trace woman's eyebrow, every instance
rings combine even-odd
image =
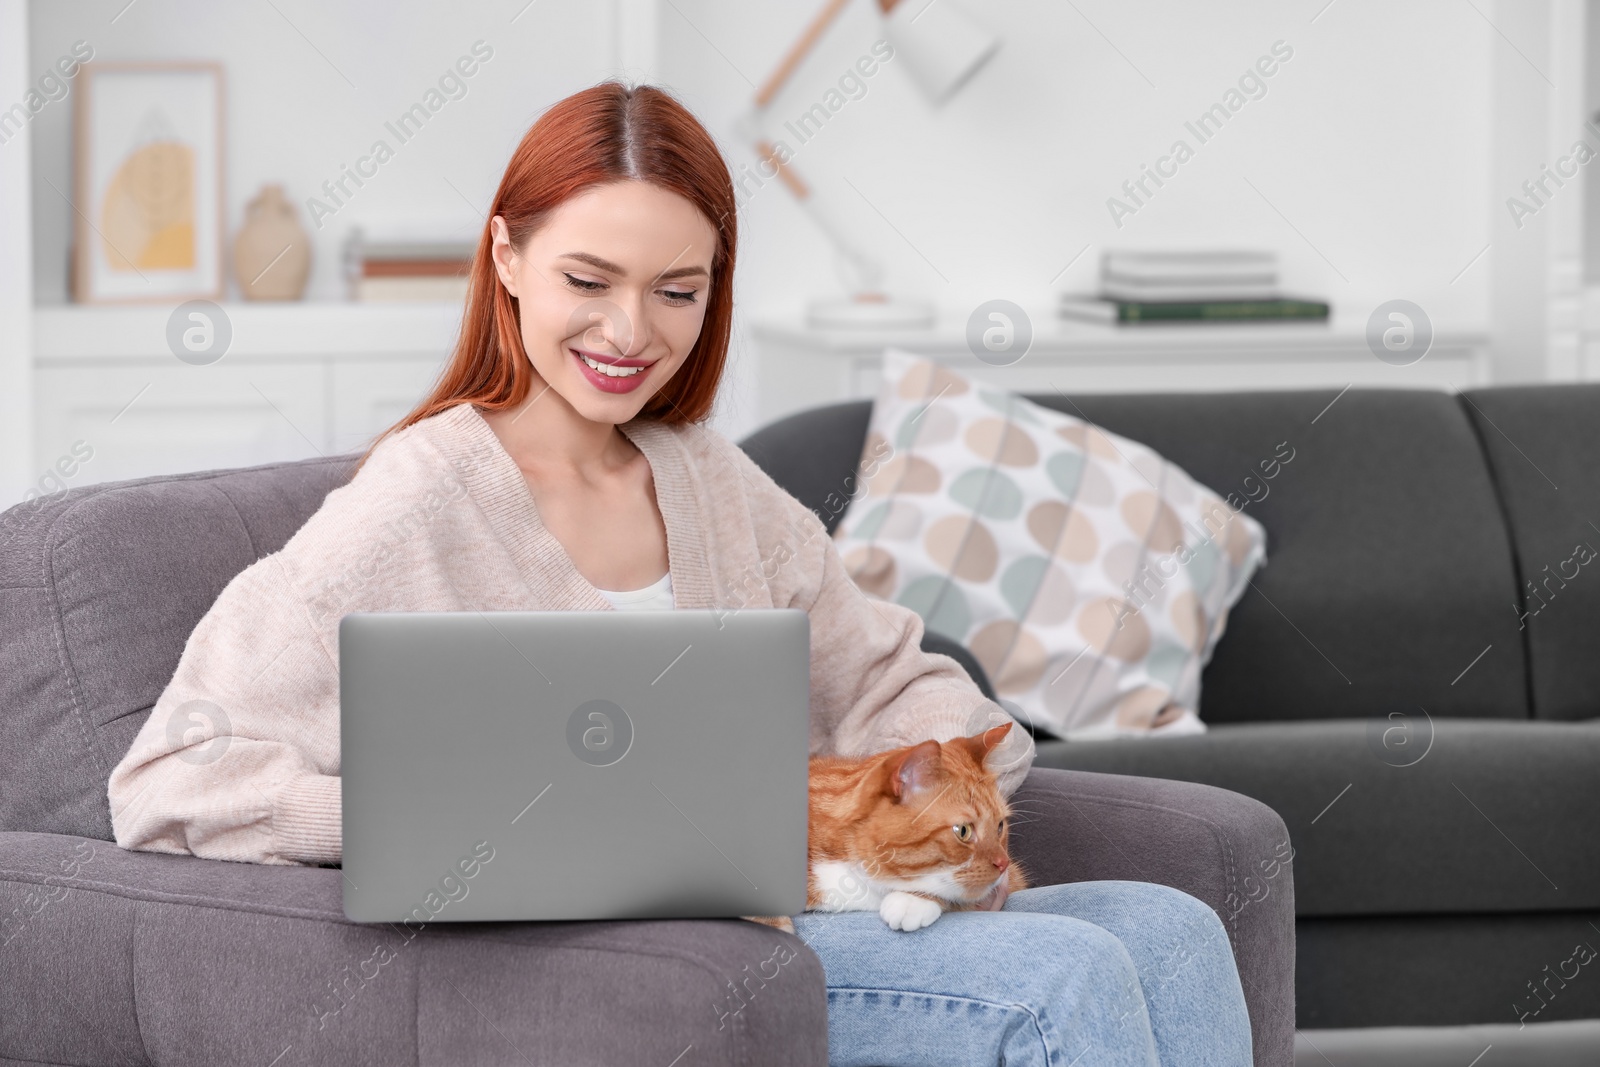
[[[574,259],[626,279],[627,273],[625,269],[601,257],[585,252],[569,252],[562,254],[562,258]],[[683,277],[698,276],[710,277],[708,270],[701,266],[688,266],[667,270],[656,276],[656,280],[669,280]]]

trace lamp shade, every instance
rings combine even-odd
[[[985,62],[998,46],[1000,38],[978,24],[951,0],[898,0],[885,17],[887,35],[896,53],[896,61],[907,66],[913,79],[932,102],[938,104],[952,93]]]

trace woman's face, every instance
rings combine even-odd
[[[544,395],[542,403],[559,398],[587,420],[612,424],[627,422],[675,375],[695,345],[704,317],[717,234],[709,221],[687,199],[649,183],[631,180],[595,187],[564,202],[519,252],[512,249],[503,217],[491,220],[494,258],[500,281],[519,302],[522,340],[536,373],[556,396]],[[533,396],[545,392],[536,381]]]

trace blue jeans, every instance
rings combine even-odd
[[[1107,880],[1030,888],[1011,895],[1000,912],[946,912],[931,925],[909,933],[890,929],[876,912],[806,913],[795,917],[796,930],[822,960],[827,983],[830,1067],[1165,1067],[1251,1067],[1251,1027],[1228,936],[1215,911],[1188,893],[1153,883]]]

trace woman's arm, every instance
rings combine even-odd
[[[290,585],[276,556],[268,556],[235,576],[190,635],[175,673],[124,758],[113,770],[107,787],[115,839],[122,848],[271,864],[320,864],[340,861],[342,845],[337,667],[314,629],[303,600]]]
[[[807,610],[811,625],[811,717],[813,754],[864,755],[925,740],[969,736],[1013,719],[999,704],[986,697],[956,659],[920,650],[924,622],[914,610],[865,595],[849,576],[837,548],[820,518],[775,482],[735,444],[727,443],[748,494],[766,581],[774,606]],[[987,765],[998,773],[1001,792],[1009,797],[1025,776],[1034,758],[1033,739],[1019,723],[990,755]]]

